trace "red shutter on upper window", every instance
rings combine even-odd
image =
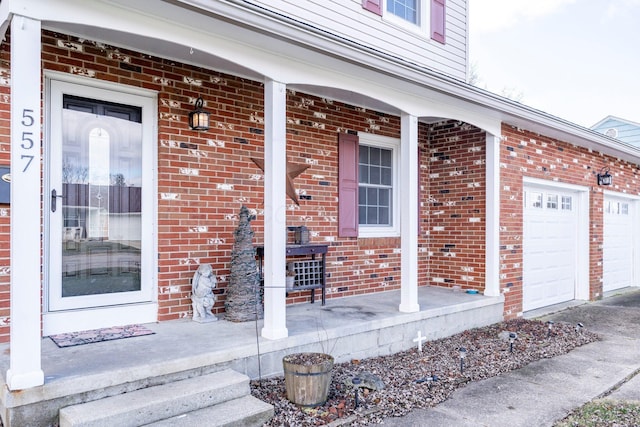
[[[338,169],[339,167],[338,176],[338,233],[340,237],[357,237],[359,220],[358,217],[358,153],[359,139],[357,135],[343,133],[339,133],[338,140]]]
[[[367,10],[381,16],[382,14],[382,0],[362,0],[362,7]]]
[[[434,40],[444,44],[445,42],[445,31],[446,15],[445,0],[431,0],[431,38]]]

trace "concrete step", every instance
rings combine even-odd
[[[125,427],[135,427],[147,424],[243,397],[250,394],[249,379],[246,375],[228,369],[214,373],[156,386],[140,389],[135,391],[62,408],[59,412],[59,427],[66,427],[79,426],[86,427],[110,427],[114,426]]]
[[[167,419],[149,424],[145,427],[257,427],[261,426],[269,420],[274,414],[274,407],[252,396],[245,396],[210,407],[191,412]]]

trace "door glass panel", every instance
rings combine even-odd
[[[61,200],[63,220],[62,241],[62,298],[136,291],[141,291],[141,270],[142,142],[142,128],[139,108],[104,104],[87,100],[66,99],[63,111],[62,176],[63,196]]]

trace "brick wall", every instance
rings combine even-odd
[[[421,181],[423,186],[429,190],[422,197],[423,206],[421,214],[421,231],[427,238],[422,240],[428,249],[428,256],[421,258],[427,266],[428,283],[441,286],[459,286],[463,289],[476,289],[483,292],[485,284],[485,197],[486,191],[485,176],[486,140],[485,132],[468,124],[452,121],[431,124],[420,134],[425,136]]]
[[[10,313],[10,213],[10,205],[0,205],[0,342],[7,341],[9,335]],[[0,164],[6,165],[10,165],[10,55],[9,34],[7,33],[6,38],[7,42],[0,44]]]
[[[255,232],[255,243],[263,238],[262,195],[263,175],[250,158],[263,158],[263,87],[260,83],[88,41],[80,41],[66,35],[47,33],[43,36],[43,68],[150,89],[158,92],[158,256],[159,262],[158,287],[161,321],[190,316],[190,280],[199,263],[211,263],[219,277],[215,312],[222,312],[234,232],[240,207],[244,204],[257,216],[251,225]],[[300,207],[288,199],[287,224],[309,226],[312,241],[331,244],[327,262],[329,297],[353,295],[399,287],[400,239],[341,239],[337,237],[337,133],[348,131],[367,132],[399,138],[399,118],[290,90],[287,94],[287,161],[310,165],[294,182],[300,194]],[[211,112],[211,129],[206,132],[189,131],[187,117],[197,96],[203,96],[206,110]],[[309,292],[290,294],[290,303],[309,301]]]
[[[591,299],[602,297],[603,259],[603,187],[597,186],[596,175],[604,165],[611,169],[614,184],[608,190],[634,195],[640,194],[640,186],[638,166],[593,151],[527,131],[503,125],[500,149],[501,198],[500,205],[501,212],[500,229],[501,289],[505,295],[505,314],[508,319],[522,314],[523,250],[522,246],[523,228],[522,208],[523,204],[523,177],[539,178],[557,182],[590,187],[589,198],[589,294]]]
[[[85,40],[81,41],[66,35],[44,32],[43,37],[43,68],[153,90],[158,92],[158,276],[159,320],[167,320],[190,316],[190,281],[198,263],[211,263],[219,278],[215,313],[222,313],[234,233],[240,208],[244,203],[257,217],[252,223],[256,243],[263,240],[263,175],[250,158],[263,158],[263,87],[261,83]],[[339,238],[337,231],[337,132],[356,131],[400,138],[400,118],[291,90],[287,94],[287,158],[291,162],[310,165],[294,182],[300,196],[300,207],[287,200],[287,225],[306,225],[311,231],[311,241],[330,244],[327,263],[329,299],[400,288],[400,238]],[[457,286],[483,290],[485,285],[485,132],[470,125],[453,120],[419,125],[420,223],[418,272],[420,285]],[[627,183],[638,192],[633,166],[567,144],[505,126],[501,150],[501,258],[501,287],[506,293],[506,313],[513,317],[521,311],[522,281],[522,175],[580,183],[587,177],[595,182],[595,173],[606,160],[624,177],[614,177],[614,182]],[[0,206],[0,340],[8,340],[9,298],[9,208]],[[9,41],[5,41],[0,52],[0,84],[0,161],[9,159]],[[205,133],[188,130],[187,118],[197,96],[202,96],[211,115],[211,129]],[[601,256],[602,228],[591,237],[600,243],[592,248],[592,297],[601,289]],[[593,189],[591,220],[596,225],[602,223],[601,190]],[[289,304],[309,301],[308,292],[290,294]]]

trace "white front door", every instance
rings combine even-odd
[[[604,199],[604,234],[603,257],[603,291],[605,292],[633,285],[634,261],[636,255],[634,249],[634,240],[636,239],[637,231],[634,225],[634,203],[631,199],[607,195]]]
[[[525,187],[524,207],[523,264],[523,310],[526,311],[575,299],[576,294],[577,269],[578,261],[578,214],[578,198],[576,193],[556,189]]]
[[[154,225],[153,128],[153,98],[85,86],[69,82],[50,80],[48,165],[47,171],[46,216],[47,256],[45,334],[155,320],[154,287]]]

